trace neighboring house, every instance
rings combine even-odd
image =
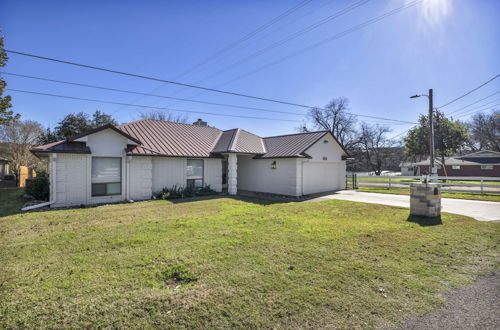
[[[438,167],[438,175],[443,176],[462,176],[485,177],[500,177],[500,152],[490,151],[480,151],[461,156],[449,157],[445,159],[445,167],[444,170],[439,159],[435,159]],[[414,163],[413,165],[416,166],[421,174],[429,172],[429,165],[430,161],[428,159],[424,161]]]
[[[9,162],[11,162],[7,159],[2,157],[0,157],[0,179],[3,179],[4,175],[10,174],[9,173]]]
[[[33,148],[32,152],[39,157],[48,157],[52,207],[116,202],[126,200],[141,200],[150,199],[153,193],[175,185],[197,187],[208,185],[218,193],[226,189],[229,194],[235,194],[239,190],[297,196],[345,188],[346,159],[348,154],[330,132],[324,131],[285,135],[263,138],[241,129],[221,130],[208,126],[200,120],[191,125],[148,119],[144,119],[119,126],[106,125],[69,139]]]
[[[410,162],[402,162],[404,163],[400,163],[400,167],[401,175],[404,176],[416,176],[420,175],[418,166],[415,166],[414,163]]]

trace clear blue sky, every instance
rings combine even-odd
[[[304,104],[323,106],[332,98],[343,96],[349,98],[351,112],[414,121],[427,109],[426,99],[408,99],[412,95],[434,88],[436,107],[473,88],[500,72],[500,0],[430,0],[374,24],[237,81],[226,83],[234,78],[263,66],[407,3],[403,0],[373,0],[322,26],[211,79],[202,79],[253,53],[357,2],[352,1],[313,0],[282,20],[226,53],[187,75],[177,78],[184,71],[301,2],[301,0],[200,1],[31,1],[0,0],[0,26],[5,37],[6,48],[51,57],[189,83],[201,81],[200,85]],[[10,59],[3,71],[145,92],[158,89],[153,93],[303,113],[305,109],[213,93],[202,93],[198,91],[159,83],[63,65],[10,54]],[[151,97],[139,99],[133,95],[4,76],[11,88],[146,105],[274,118],[301,120],[301,116],[286,115],[189,103],[175,103]],[[26,119],[32,119],[53,127],[65,114],[82,111],[91,113],[98,109],[114,115],[120,123],[137,119],[140,108],[61,99],[12,92],[14,109]],[[220,129],[240,127],[264,136],[294,132],[299,123],[255,120],[191,114],[189,120],[201,117]],[[500,78],[460,101],[443,109],[449,112],[500,90]],[[394,135],[407,129],[408,125],[391,125]],[[483,104],[500,99],[499,94],[477,104]]]

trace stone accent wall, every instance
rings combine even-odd
[[[432,217],[440,216],[441,212],[441,185],[434,183],[412,183],[410,186],[410,214],[414,215]]]

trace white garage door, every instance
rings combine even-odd
[[[343,181],[341,180],[342,174],[342,163],[337,163],[305,162],[303,170],[303,194],[309,194],[334,190],[343,189]]]

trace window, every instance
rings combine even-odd
[[[197,159],[188,159],[187,161],[186,174],[187,182],[186,186],[189,188],[199,188],[203,187],[203,172],[204,174],[203,160]]]
[[[92,196],[100,196],[121,195],[121,158],[99,157],[93,157],[92,160],[91,180],[92,186]]]
[[[493,165],[481,165],[481,170],[493,170]]]
[[[453,165],[452,168],[454,170],[460,170],[460,165]]]

